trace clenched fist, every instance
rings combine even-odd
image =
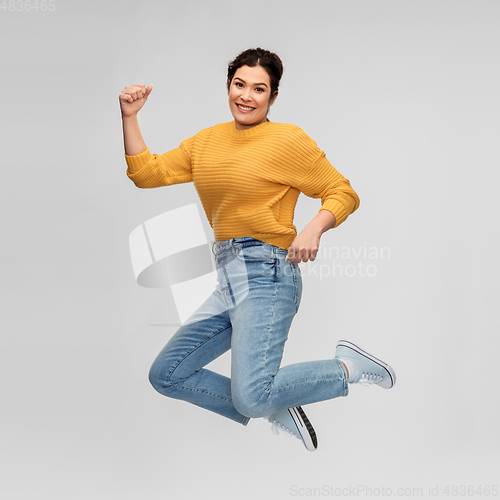
[[[122,116],[131,116],[137,114],[140,109],[141,109],[148,98],[153,88],[152,83],[147,87],[143,84],[137,84],[125,87],[119,96],[119,98]]]

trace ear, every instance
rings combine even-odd
[[[278,96],[278,91],[275,91],[271,99],[270,98],[269,106],[273,105],[275,101]]]

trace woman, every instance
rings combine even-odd
[[[297,126],[271,122],[266,118],[270,107],[275,102],[283,69],[280,58],[276,54],[259,48],[244,51],[229,64],[227,83],[229,105],[234,121],[213,126],[182,142],[180,146],[162,155],[152,154],[144,143],[137,122],[137,114],[152,92],[152,86],[134,85],[125,88],[120,96],[128,177],[140,188],[151,188],[193,181],[215,236],[214,250],[219,283],[211,296],[175,334],[156,358],[150,370],[150,380],[155,389],[163,395],[187,401],[245,425],[252,418],[263,417],[273,423],[273,430],[281,429],[301,439],[307,450],[314,451],[317,447],[316,434],[300,405],[348,395],[348,383],[363,382],[389,388],[395,384],[395,374],[391,367],[348,341],[339,341],[334,357],[327,360],[299,363],[279,368],[290,326],[300,304],[302,284],[299,262],[315,261],[322,233],[342,223],[359,205],[359,199],[347,180],[331,165],[314,141]],[[298,235],[293,222],[294,209],[300,192],[323,201],[320,211]],[[231,379],[202,367],[231,348]]]

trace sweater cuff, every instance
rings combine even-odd
[[[150,152],[148,147],[146,145],[146,150],[139,154],[130,156],[125,153],[125,158],[128,168],[128,173],[132,174],[138,172],[152,157],[153,159],[153,154]]]
[[[344,205],[340,202],[335,200],[327,200],[321,207],[319,211],[323,210],[327,210],[331,212],[335,216],[336,222],[335,228],[339,226],[343,222],[346,220],[349,214],[346,210]]]

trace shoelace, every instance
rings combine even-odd
[[[289,438],[293,436],[297,437],[290,429],[286,427],[282,424],[274,419],[272,423],[271,429],[273,434],[278,435],[280,434],[280,430],[284,432],[287,438],[288,437]]]
[[[362,375],[359,381],[357,382],[361,385],[366,386],[371,386],[371,385],[379,383],[383,378],[382,376],[373,374],[362,373]]]

